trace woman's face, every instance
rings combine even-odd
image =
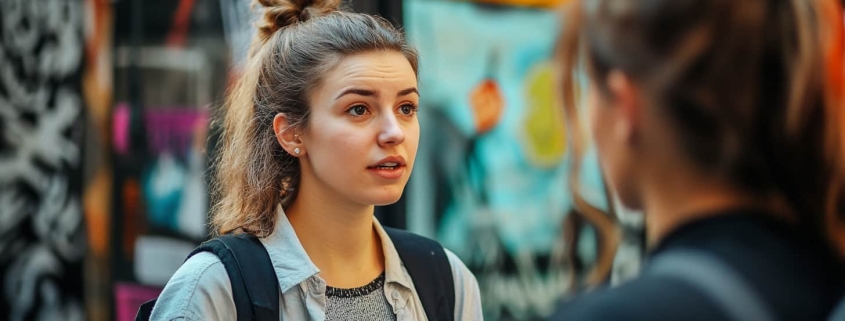
[[[417,78],[411,65],[404,55],[395,51],[374,51],[345,57],[335,67],[325,74],[321,84],[311,92],[309,124],[300,136],[304,152],[300,158],[302,171],[301,190],[316,190],[328,197],[336,197],[362,205],[385,205],[398,201],[410,176],[418,146],[420,130],[416,112],[420,97],[417,88]]]

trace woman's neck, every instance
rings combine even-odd
[[[763,196],[755,194],[731,184],[725,180],[705,175],[693,175],[679,171],[668,172],[664,171],[665,175],[657,179],[645,190],[643,207],[646,217],[647,240],[650,247],[656,246],[669,234],[684,225],[693,221],[723,215],[732,215],[730,209],[755,209],[764,210],[771,213],[776,217],[788,221],[793,221],[794,217],[787,209],[786,203],[781,196]]]
[[[362,286],[376,278],[384,271],[384,259],[380,240],[374,228],[373,206],[353,204],[327,194],[309,189],[309,186],[301,185],[296,200],[287,208],[285,212],[306,252],[317,267],[321,270],[320,275],[329,285],[339,288],[350,288]]]

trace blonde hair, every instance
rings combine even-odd
[[[340,0],[256,0],[264,9],[263,19],[258,24],[258,31],[252,45],[244,72],[229,93],[222,115],[222,132],[219,154],[215,161],[212,188],[213,206],[211,211],[213,231],[218,234],[243,232],[262,237],[269,235],[275,228],[278,206],[285,206],[295,199],[300,176],[299,160],[282,149],[276,138],[272,124],[274,116],[283,112],[295,129],[301,130],[309,125],[309,94],[319,83],[323,75],[345,56],[369,51],[394,50],[402,53],[417,72],[417,52],[409,46],[400,32],[384,19],[370,15],[339,11]]]

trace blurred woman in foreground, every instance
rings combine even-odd
[[[615,288],[588,294],[562,305],[553,320],[826,320],[843,295],[843,188],[845,165],[842,9],[835,0],[610,0],[574,1],[569,6],[559,50],[564,101],[572,128],[577,128],[582,110],[608,184],[626,207],[644,211],[650,258],[639,278]],[[576,153],[584,149],[579,130],[573,132]]]

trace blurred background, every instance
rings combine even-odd
[[[193,247],[207,238],[208,158],[213,157],[218,134],[211,120],[231,82],[238,76],[253,30],[249,0],[0,0],[0,320],[132,320],[139,304],[156,296]],[[560,23],[556,8],[566,0],[355,0],[349,3],[353,11],[380,14],[403,29],[421,53],[420,89],[422,94],[420,117],[423,132],[416,168],[401,202],[376,210],[384,225],[404,228],[437,239],[461,257],[477,276],[482,292],[486,320],[539,320],[551,312],[557,301],[600,284],[617,283],[636,274],[642,253],[642,217],[617,207],[603,184],[592,150],[588,150],[580,177],[582,198],[570,195],[570,140],[556,92],[553,50]]]

